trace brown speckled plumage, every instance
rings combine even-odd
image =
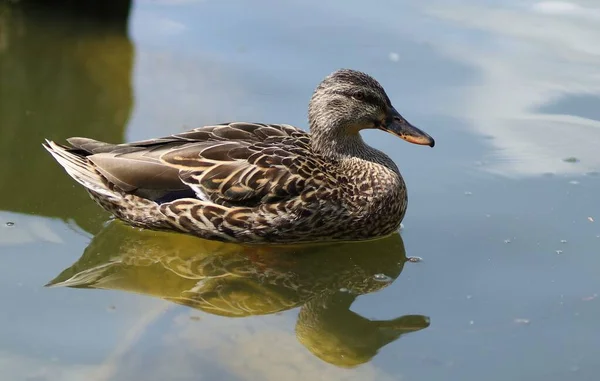
[[[366,74],[350,70],[340,70],[327,77],[313,94],[309,109],[310,134],[292,126],[281,124],[231,123],[203,127],[172,136],[132,143],[115,145],[84,138],[70,138],[71,148],[47,140],[45,147],[75,180],[84,186],[96,202],[117,217],[135,226],[152,229],[178,231],[209,239],[250,243],[270,242],[285,243],[316,241],[369,239],[388,235],[398,229],[406,211],[407,197],[405,184],[396,166],[390,158],[362,142],[359,131],[368,128],[383,129],[411,142],[433,146],[433,139],[404,120],[392,106],[382,87]]]

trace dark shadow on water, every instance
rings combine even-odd
[[[2,0],[0,9],[0,210],[74,220],[79,226],[91,232],[99,231],[107,215],[100,211],[84,192],[70,192],[74,185],[41,147],[44,137],[62,142],[69,135],[92,136],[102,140],[118,142],[123,140],[124,132],[133,104],[131,78],[134,56],[134,46],[127,36],[128,2],[119,2],[113,13],[105,15],[89,4],[100,6],[100,2],[80,1],[75,8],[69,6],[69,1],[49,2],[42,8],[40,2],[24,1],[11,5]]]
[[[353,367],[369,361],[383,347],[406,333],[420,330],[429,326],[429,318],[422,315],[407,315],[389,320],[370,320],[350,310],[352,304],[358,296],[381,290],[390,284],[400,275],[407,260],[403,243],[399,233],[384,239],[367,242],[294,246],[247,246],[203,240],[186,235],[138,230],[115,220],[93,238],[80,259],[50,282],[48,286],[62,286],[78,288],[120,290],[153,296],[219,316],[236,317],[271,314],[300,307],[295,333],[299,341],[316,356],[329,363],[342,367]]]

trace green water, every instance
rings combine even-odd
[[[595,380],[599,378],[600,254],[600,76],[600,8],[593,2],[475,1],[423,2],[292,1],[277,5],[271,2],[213,1],[134,2],[129,17],[102,24],[78,17],[0,2],[0,301],[0,375],[6,380],[499,380]],[[115,142],[155,137],[206,124],[235,120],[289,123],[305,128],[307,102],[317,82],[339,66],[367,71],[379,80],[402,115],[437,139],[435,149],[413,146],[377,131],[364,134],[366,141],[390,155],[399,166],[409,188],[409,209],[400,235],[365,243],[293,247],[245,248],[172,234],[141,231],[110,220],[40,147],[44,137],[58,141],[74,135]]]

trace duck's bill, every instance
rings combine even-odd
[[[435,141],[432,137],[406,121],[393,107],[386,121],[386,125],[382,128],[383,130],[399,137],[411,143],[421,145],[427,145],[434,148]]]

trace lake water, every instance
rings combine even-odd
[[[464,380],[521,381],[597,380],[600,374],[600,175],[600,5],[595,1],[375,1],[242,1],[137,1],[127,15],[102,23],[20,4],[0,3],[0,349],[0,372],[3,380]],[[324,76],[342,66],[367,71],[380,81],[403,116],[436,138],[435,149],[411,145],[380,132],[364,133],[366,141],[393,157],[408,184],[410,203],[401,235],[366,243],[294,248],[244,248],[177,235],[136,230],[111,221],[40,147],[44,137],[60,141],[74,135],[115,142],[156,137],[207,124],[236,120],[294,124],[306,129],[306,107],[313,89]]]

